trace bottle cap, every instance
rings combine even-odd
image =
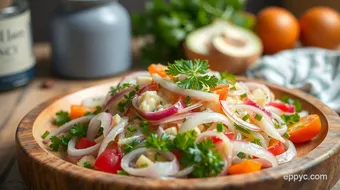
[[[11,4],[12,6],[13,0],[0,0],[0,9],[3,9],[10,6]]]

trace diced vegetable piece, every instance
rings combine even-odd
[[[226,137],[230,139],[231,141],[234,137],[236,135],[232,132],[228,132],[224,133]],[[222,140],[221,139],[216,137],[212,137],[212,140],[214,144],[216,144],[222,142]]]
[[[295,108],[294,105],[287,104],[279,102],[271,102],[268,104],[279,109],[285,112],[289,113],[293,113],[295,112]]]
[[[92,110],[91,108],[79,105],[71,105],[71,109],[70,114],[71,119],[75,119],[81,117],[85,115],[85,113],[93,111]]]
[[[136,81],[138,85],[142,86],[143,85],[147,85],[152,83],[152,77],[144,76],[140,76],[136,78]]]
[[[212,92],[219,95],[220,96],[220,100],[226,100],[227,96],[228,96],[229,86],[230,85],[222,85],[220,86],[219,86],[213,89],[211,89]]]
[[[228,170],[228,173],[233,175],[238,174],[242,174],[254,172],[259,171],[261,170],[262,164],[258,162],[251,160],[245,160],[237,164],[232,165]]]
[[[144,168],[149,166],[150,165],[154,164],[155,163],[150,160],[150,159],[143,155],[142,155],[137,159],[136,164],[136,168]]]
[[[271,139],[273,140],[270,140],[268,150],[270,152],[274,155],[276,156],[281,154],[285,152],[286,151],[284,146],[283,143],[275,139]]]
[[[161,77],[164,78],[168,76],[168,74],[164,71],[168,68],[166,66],[159,64],[151,64],[148,68],[148,70],[150,74],[150,75],[157,74]]]
[[[85,156],[80,159],[77,163],[77,165],[82,166],[80,167],[93,168],[95,161],[95,157],[91,155],[89,156]]]
[[[310,140],[313,138],[320,132],[321,128],[321,121],[318,115],[314,114],[310,115],[303,117],[300,118],[300,121],[292,125],[288,126],[288,131],[287,131],[290,137],[290,140],[294,143],[302,143]]]
[[[106,172],[116,174],[118,170],[121,170],[121,160],[122,158],[116,146],[110,146],[100,155],[98,157],[94,165],[95,169]]]
[[[170,135],[175,135],[173,136],[177,135],[177,128],[175,127],[169,127],[171,128],[167,128],[165,131],[166,133]]]

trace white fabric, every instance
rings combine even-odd
[[[247,72],[247,76],[250,78],[257,78],[267,80],[267,81],[291,88],[297,88],[313,95],[319,98],[326,104],[336,111],[340,113],[340,51],[333,51],[316,48],[301,48],[299,49],[289,50],[270,56],[265,56],[255,64],[250,67]]]

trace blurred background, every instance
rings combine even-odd
[[[274,5],[284,7],[288,9],[295,15],[298,17],[305,11],[310,8],[316,6],[328,6],[340,11],[340,1],[336,0],[248,0],[246,8],[249,12],[256,13],[265,7]],[[60,1],[61,0],[50,0],[46,1],[44,0],[29,0],[30,5],[32,12],[32,18],[34,41],[37,42],[44,42],[49,40],[49,35],[48,30],[50,17]],[[130,13],[136,12],[140,12],[144,10],[144,5],[149,0],[121,0],[120,3],[125,6]]]

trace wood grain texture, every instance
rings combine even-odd
[[[44,131],[52,127],[49,123],[55,112],[68,107],[70,103],[78,103],[82,98],[102,93],[118,80],[113,80],[111,83],[98,86],[68,95],[60,99],[56,98],[39,105],[25,116],[18,127],[16,135],[16,142],[19,166],[22,176],[31,189],[39,190],[48,189],[60,189],[64,190],[69,189],[116,189],[198,189],[236,189],[240,190],[259,189],[329,189],[337,182],[340,177],[340,141],[340,120],[338,115],[328,107],[315,98],[297,90],[288,89],[267,83],[276,96],[289,95],[300,100],[305,108],[311,113],[315,113],[319,115],[322,121],[323,126],[320,134],[310,142],[297,147],[299,157],[288,163],[277,167],[263,170],[260,172],[242,175],[220,177],[201,179],[180,179],[173,181],[169,181],[150,179],[128,176],[122,176],[105,173],[80,167],[59,158],[57,154],[50,151],[41,141],[41,136]],[[291,182],[284,180],[283,176],[289,174],[328,174],[328,180],[322,180],[295,182]]]

